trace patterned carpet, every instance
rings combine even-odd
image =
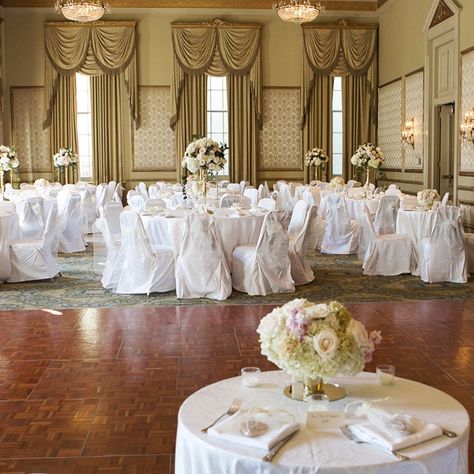
[[[0,309],[4,310],[37,308],[48,309],[125,306],[162,306],[228,304],[234,305],[247,304],[279,304],[296,297],[303,297],[315,301],[325,301],[335,299],[344,302],[384,301],[438,299],[461,299],[474,297],[474,279],[463,285],[450,283],[428,284],[422,282],[420,278],[409,275],[390,277],[367,277],[362,274],[361,263],[355,256],[331,256],[315,254],[309,256],[316,278],[312,283],[297,288],[294,294],[281,294],[258,297],[251,296],[234,291],[229,299],[223,302],[218,302],[204,299],[188,300],[177,300],[174,292],[154,294],[149,297],[145,295],[117,295],[103,289],[100,283],[100,275],[94,273],[92,251],[86,253],[59,257],[59,263],[62,275],[51,281],[45,281],[15,284],[0,284]]]

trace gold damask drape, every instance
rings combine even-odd
[[[187,144],[195,134],[206,135],[206,84],[205,75],[228,76],[229,120],[229,135],[230,177],[232,181],[248,180],[255,183],[256,179],[256,157],[258,128],[261,127],[261,90],[260,47],[261,25],[228,24],[217,19],[209,23],[172,24],[172,36],[174,55],[174,62],[171,92],[172,98],[172,116],[170,122],[171,127],[176,130],[176,147],[178,162],[178,169]]]
[[[92,94],[101,94],[93,98],[93,102],[101,105],[94,108],[93,113],[99,114],[93,125],[94,170],[97,174],[93,175],[97,182],[113,180],[121,181],[122,176],[123,144],[116,140],[121,131],[113,129],[120,123],[115,120],[102,120],[102,115],[109,109],[122,106],[109,101],[115,100],[128,105],[130,119],[137,125],[137,82],[135,22],[104,22],[82,25],[67,23],[46,23],[45,32],[46,59],[45,66],[45,104],[46,116],[44,122],[44,128],[50,127],[50,144],[53,151],[65,146],[77,147],[76,101],[75,90],[75,73],[80,72],[94,77],[107,76],[110,80],[101,80],[101,87],[92,87]]]
[[[302,111],[303,142],[306,150],[316,146],[326,148],[330,154],[332,102],[323,96],[332,92],[325,79],[329,76],[342,76],[343,100],[343,124],[344,144],[343,151],[344,175],[346,179],[352,177],[352,166],[349,162],[353,152],[362,143],[375,139],[376,125],[377,60],[377,25],[350,25],[343,20],[335,24],[304,25],[302,29],[305,53],[303,58]]]

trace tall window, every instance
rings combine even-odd
[[[332,175],[342,175],[343,173],[342,153],[343,145],[342,107],[342,81],[341,77],[335,77],[334,82],[332,106],[332,131],[333,129],[332,138],[332,155],[333,159],[332,164]]]
[[[77,109],[78,139],[78,148],[77,152],[79,156],[79,176],[80,180],[91,181],[93,177],[92,164],[92,123],[91,108],[90,77],[86,75],[76,74]]]
[[[226,77],[221,77],[207,76],[207,136],[212,139],[220,143],[228,144],[228,115],[227,92],[227,84]],[[226,176],[229,174],[228,161],[219,175]],[[228,160],[228,150],[226,150],[226,159]]]

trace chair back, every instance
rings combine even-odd
[[[326,197],[327,208],[326,215],[326,235],[331,235],[335,242],[347,239],[347,236],[351,234],[352,230],[351,222],[344,199],[340,194],[332,193]]]
[[[257,189],[248,187],[244,190],[243,195],[245,196],[249,199],[252,206],[256,206],[258,201],[258,193]]]
[[[243,180],[239,182],[240,187],[240,191],[243,195],[245,188],[250,185],[250,182],[245,180]]]
[[[161,199],[158,198],[154,199],[149,199],[145,201],[145,210],[148,211],[152,211],[158,209],[166,209],[166,202]]]
[[[273,270],[279,274],[284,274],[288,269],[289,258],[288,254],[289,248],[289,239],[287,231],[282,221],[283,215],[283,211],[271,211],[265,216],[256,246],[256,255],[265,261],[271,261]]]
[[[347,185],[350,188],[357,188],[361,187],[361,183],[355,180],[348,180]]]
[[[14,213],[10,213],[12,214],[0,216],[0,282],[7,280],[10,275],[11,271],[10,242],[13,238],[18,225],[18,216]],[[0,203],[4,203],[1,200]]]
[[[105,198],[106,202],[112,201],[114,199],[114,195],[116,190],[117,184],[116,182],[112,180],[106,185],[106,194]]]
[[[34,185],[33,184],[25,183],[21,183],[19,187],[21,188],[19,189],[23,191],[26,190],[34,190],[36,189]]]
[[[268,198],[263,198],[258,201],[258,207],[260,207],[266,209],[270,211],[275,211],[276,209],[276,202],[274,199]]]
[[[360,204],[360,211],[357,215],[357,221],[359,228],[359,244],[357,252],[358,258],[361,260],[365,260],[366,255],[371,245],[375,242],[376,236],[375,230],[370,211],[367,206],[365,202],[361,201]]]
[[[288,232],[290,235],[297,234],[301,231],[305,223],[307,211],[309,206],[304,200],[299,200],[295,204],[288,228]]]
[[[139,182],[135,189],[145,200],[149,198],[150,197],[145,183],[143,182]]]
[[[137,194],[130,195],[130,192],[128,196],[127,195],[127,200],[128,204],[135,212],[139,213],[144,211],[145,209],[145,199],[142,195],[137,193]]]
[[[96,186],[96,205],[98,210],[102,207],[104,206],[107,201],[107,185],[106,183],[102,183]]]
[[[366,191],[364,188],[358,187],[349,187],[348,192],[348,196],[354,198],[361,198],[365,197]]]
[[[120,216],[123,211],[123,207],[121,203],[112,201],[103,206],[103,216],[107,223],[111,233],[111,237],[115,240],[121,239],[121,233]]]
[[[444,207],[448,204],[449,198],[449,192],[446,192],[443,197],[442,199],[439,207]]]
[[[225,189],[226,189],[226,192],[233,193],[240,193],[241,191],[241,187],[239,183],[228,183]]]
[[[34,198],[28,198],[19,203],[20,208],[19,219],[19,225],[22,237],[25,238],[36,239],[41,238],[44,230],[43,207],[43,199],[38,197]]]
[[[59,231],[56,220],[57,220],[57,210],[56,206],[51,206],[47,217],[43,235],[41,247],[48,252],[51,252],[53,245],[57,239],[57,236]]]
[[[381,198],[376,212],[374,224],[375,230],[378,235],[391,234],[396,234],[396,225],[398,212],[400,205],[400,200],[398,196],[386,195]]]
[[[14,203],[10,201],[0,201],[0,213],[14,213],[16,212],[16,208],[15,203]]]
[[[148,193],[150,198],[153,199],[157,198],[158,196],[159,187],[155,184],[151,184],[148,189]]]

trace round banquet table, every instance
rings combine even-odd
[[[263,222],[265,214],[257,215],[251,215],[245,212],[245,215],[215,215],[215,224],[218,237],[220,241],[230,269],[232,264],[232,255],[234,248],[240,245],[253,244],[257,242]],[[180,247],[185,225],[184,220],[185,211],[176,215],[171,213],[164,215],[142,215],[142,220],[147,234],[151,244],[155,244],[170,245],[176,257],[179,253]]]
[[[349,473],[368,474],[380,473],[435,474],[468,474],[469,416],[463,406],[452,397],[434,388],[412,381],[396,377],[393,386],[382,386],[377,384],[375,374],[365,372],[353,377],[332,378],[346,388],[348,397],[331,403],[330,410],[343,410],[347,403],[359,400],[369,401],[389,397],[382,407],[391,411],[414,415],[428,422],[435,423],[458,434],[457,438],[442,436],[402,450],[411,460],[402,462],[390,454],[368,444],[357,444],[346,439],[338,428],[310,431],[304,425],[307,407],[305,402],[288,399],[283,393],[283,387],[291,382],[290,377],[282,371],[262,372],[258,387],[244,387],[240,377],[224,380],[203,388],[189,397],[180,408],[178,416],[175,468],[176,474],[214,474],[218,473],[235,474],[345,474]],[[225,412],[235,398],[242,398],[242,408],[261,407],[288,410],[301,424],[300,430],[280,451],[271,463],[261,461],[266,452],[221,440],[202,433],[201,429]]]
[[[371,215],[375,215],[379,205],[379,199],[355,199],[349,198],[344,195],[344,199],[348,213],[350,219],[355,220],[361,213],[360,206],[363,201],[367,206]],[[325,218],[328,210],[327,207],[327,201],[322,199],[319,212],[319,217]]]
[[[417,260],[417,265],[418,267],[419,255],[419,247],[422,240],[431,236],[431,234],[436,218],[436,212],[432,211],[412,210],[403,210],[402,209],[398,210],[396,229],[397,234],[404,234],[408,236],[412,242]]]

